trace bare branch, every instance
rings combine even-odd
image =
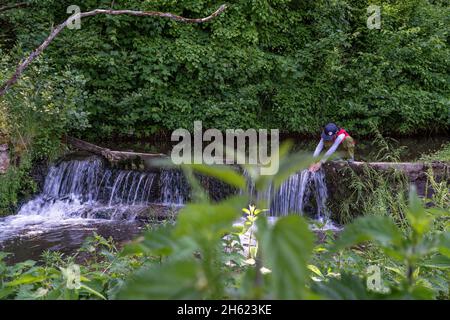
[[[158,17],[165,18],[185,23],[203,23],[211,20],[220,14],[226,9],[227,5],[221,5],[216,11],[207,17],[195,19],[187,18],[170,13],[166,13],[154,11],[143,11],[121,10],[112,10],[98,9],[91,11],[74,14],[61,24],[57,26],[40,46],[36,49],[24,60],[18,65],[14,73],[9,80],[6,81],[0,88],[0,97],[4,95],[10,87],[14,85],[18,80],[23,72],[29,65],[34,60],[42,53],[55,38],[68,24],[74,20],[103,14],[108,15],[129,15],[143,17],[155,16]]]
[[[15,4],[7,5],[0,7],[0,12],[2,12],[13,9],[27,7],[31,4],[24,2]]]

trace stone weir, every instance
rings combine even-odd
[[[135,158],[129,161],[123,160],[112,162],[103,157],[84,151],[78,151],[63,156],[51,167],[46,177],[43,194],[48,198],[80,203],[91,209],[95,203],[95,216],[103,214],[102,218],[110,218],[110,212],[115,212],[118,207],[125,209],[123,216],[130,217],[131,208],[136,216],[140,218],[161,217],[168,213],[175,212],[191,199],[191,189],[182,171],[178,169],[163,167],[155,165],[145,166]],[[327,193],[324,171],[312,172],[305,170],[295,173],[288,178],[277,191],[270,187],[264,192],[258,192],[249,177],[248,173],[244,170],[242,174],[247,180],[247,191],[254,204],[257,200],[270,199],[269,216],[282,216],[290,214],[302,214],[306,213],[313,218],[328,218],[328,212],[326,207]],[[242,192],[215,178],[195,173],[198,181],[213,202],[222,200],[228,197]],[[234,169],[240,170],[238,166]]]
[[[330,161],[323,166],[322,175],[314,175],[304,171],[296,173],[283,186],[283,192],[261,195],[272,198],[271,210],[274,215],[284,215],[290,213],[302,213],[306,211],[313,214],[323,215],[327,211],[326,207],[331,208],[333,220],[340,221],[340,205],[344,199],[348,199],[358,191],[358,180],[360,183],[359,192],[373,192],[370,188],[360,187],[366,182],[371,182],[372,187],[376,187],[376,184],[380,177],[389,183],[391,192],[402,192],[401,185],[414,184],[420,196],[432,197],[436,186],[450,183],[450,164],[441,162],[425,163],[356,162],[350,163],[343,161]],[[166,155],[116,151],[109,150],[74,138],[67,138],[66,142],[77,149],[88,151],[104,158],[112,168],[123,170],[134,170],[157,173],[161,176],[157,181],[162,181],[157,192],[168,195],[162,202],[179,204],[190,199],[187,185],[182,174],[169,171],[163,171],[154,164],[156,159],[166,158]],[[237,190],[213,178],[201,177],[200,181],[213,200],[221,200],[232,194],[236,194]],[[257,198],[261,196],[255,195],[250,185],[250,194]]]
[[[357,162],[349,163],[345,161],[331,161],[322,166],[325,173],[329,193],[328,204],[334,220],[342,223],[346,220],[342,217],[343,206],[349,206],[353,211],[352,215],[357,216],[367,200],[374,196],[378,192],[389,192],[392,198],[398,197],[402,194],[406,197],[411,186],[415,186],[419,196],[431,199],[436,192],[449,194],[450,176],[450,163],[442,162],[433,162],[429,163],[417,162],[400,163],[388,162]]]

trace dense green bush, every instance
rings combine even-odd
[[[64,68],[58,70],[51,66],[44,59],[38,61],[28,69],[21,81],[0,100],[0,107],[4,114],[0,120],[2,130],[9,138],[12,149],[16,149],[19,153],[27,150],[32,152],[32,158],[46,158],[55,153],[63,134],[71,130],[82,130],[89,127],[85,105],[86,94],[84,90],[85,80],[82,75]],[[0,63],[0,82],[5,81],[7,74],[7,67],[11,62],[10,57],[3,53]]]
[[[89,126],[86,112],[84,110],[85,93],[83,89],[85,82],[82,76],[69,70],[56,70],[43,60],[39,60],[27,70],[26,74],[12,91],[0,99],[0,144],[9,144],[9,149],[11,166],[6,174],[0,176],[0,215],[12,214],[21,200],[37,191],[35,182],[30,174],[33,167],[37,162],[41,163],[50,162],[60,155],[63,150],[62,136],[70,130],[79,130]],[[7,67],[11,62],[6,54],[0,58],[0,82],[5,81]]]
[[[375,123],[383,134],[412,134],[425,131],[432,132],[445,130],[449,125],[448,71],[450,54],[448,43],[449,8],[444,1],[413,0],[409,1],[377,1],[381,8],[381,30],[369,30],[366,25],[368,5],[373,1],[351,0],[288,1],[284,0],[232,0],[226,12],[211,22],[201,25],[187,25],[163,19],[122,16],[99,16],[82,20],[82,30],[65,30],[48,48],[43,58],[57,73],[61,70],[71,70],[85,79],[86,103],[83,110],[89,113],[91,129],[86,132],[95,138],[98,134],[138,136],[180,127],[191,128],[193,120],[203,120],[206,127],[228,128],[243,127],[268,127],[306,134],[315,133],[325,121],[333,120],[359,135],[370,133],[370,123]],[[0,22],[9,26],[3,46],[12,55],[11,66],[45,38],[51,25],[59,23],[67,18],[66,9],[73,1],[32,1],[32,7],[3,13]],[[147,1],[127,0],[115,4],[115,8],[168,11],[190,17],[206,16],[220,5],[222,1]],[[109,8],[111,0],[89,0],[80,5],[83,12],[95,8]],[[56,75],[48,79],[56,84],[62,79]],[[11,39],[15,40],[15,46],[11,49]]]
[[[29,157],[24,158],[26,159],[22,159],[20,165],[16,166],[11,166],[9,170],[4,174],[0,175],[0,216],[8,215],[16,211],[17,208],[21,199],[35,192],[37,188],[35,183],[29,175],[31,164]]]

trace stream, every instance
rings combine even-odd
[[[44,250],[58,251],[69,254],[78,249],[86,238],[95,232],[105,237],[111,237],[120,243],[134,239],[145,227],[145,214],[156,206],[168,210],[180,209],[189,199],[189,186],[180,171],[165,169],[153,172],[148,172],[111,168],[102,158],[87,154],[77,155],[73,157],[65,157],[50,167],[47,173],[43,189],[41,193],[23,204],[17,213],[0,219],[0,251],[14,253],[6,260],[11,263],[32,259],[38,259]],[[289,214],[305,214],[323,223],[326,228],[337,228],[329,219],[330,215],[326,205],[328,193],[325,181],[325,175],[322,170],[314,173],[305,170],[296,173],[287,179],[276,193],[271,188],[264,194],[258,194],[249,182],[248,189],[254,200],[272,197],[268,216],[275,218]],[[222,184],[204,177],[203,181],[213,199],[220,200],[233,193]]]

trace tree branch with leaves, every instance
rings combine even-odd
[[[0,13],[6,11],[14,9],[23,8],[30,6],[30,4],[26,2],[20,2],[20,3],[5,5],[0,7]]]
[[[167,13],[155,11],[136,11],[130,10],[96,9],[91,11],[76,13],[55,28],[39,47],[32,52],[28,57],[20,62],[12,76],[4,83],[0,86],[0,97],[4,95],[19,79],[24,71],[50,44],[59,34],[61,31],[74,21],[87,17],[102,15],[128,15],[142,17],[158,17],[170,19],[178,22],[194,24],[205,23],[215,18],[225,10],[227,6],[224,4],[219,7],[215,12],[208,16],[203,18],[188,18],[176,15],[172,13]]]

